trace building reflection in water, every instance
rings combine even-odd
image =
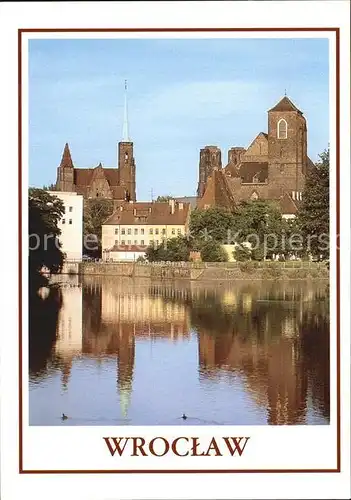
[[[82,353],[82,349],[83,325],[82,289],[79,285],[77,276],[69,280],[71,281],[63,288],[63,304],[58,316],[57,329],[57,337],[54,350],[54,356],[59,362],[62,373],[62,388],[66,391],[69,380],[73,360]]]
[[[201,384],[216,383],[223,379],[234,385],[237,377],[242,381],[248,394],[261,407],[267,410],[267,424],[305,424],[309,399],[323,418],[329,420],[329,328],[328,295],[325,285],[308,285],[302,282],[293,286],[282,283],[262,284],[236,284],[206,286],[188,283],[177,286],[124,279],[111,279],[85,276],[83,283],[72,283],[62,286],[63,304],[56,318],[56,339],[49,354],[48,349],[42,351],[43,361],[39,363],[34,358],[30,359],[31,377],[41,376],[53,366],[60,367],[63,390],[68,387],[73,360],[83,355],[103,364],[105,358],[116,358],[116,383],[122,415],[126,418],[132,398],[137,342],[145,339],[151,343],[164,338],[170,343],[189,340],[194,331],[197,338],[198,352],[199,376]],[[38,328],[34,324],[30,330]]]
[[[224,294],[222,301],[201,299],[192,308],[192,322],[198,333],[200,374],[203,379],[216,378],[224,374],[240,374],[253,399],[261,406],[267,408],[267,423],[276,425],[283,424],[302,424],[306,422],[307,400],[310,392],[324,417],[329,418],[329,322],[326,301],[314,302],[305,290],[292,289],[289,293],[272,289],[267,295],[267,289],[263,294],[255,287],[248,287],[240,294],[232,295]]]

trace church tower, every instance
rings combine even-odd
[[[57,176],[56,189],[59,191],[74,192],[74,168],[68,143],[66,143],[64,149],[60,165],[57,170]]]
[[[307,167],[307,128],[306,121],[302,113],[292,102],[286,95],[278,102],[278,104],[268,111],[268,181],[277,185],[283,190],[288,192],[295,199],[299,199],[304,186],[304,180]]]
[[[124,115],[123,128],[123,134],[122,141],[118,143],[118,157],[119,179],[120,184],[126,191],[126,199],[129,201],[136,201],[136,181],[135,162],[133,152],[133,143],[130,139],[129,134],[128,111],[127,102],[127,81],[125,81]]]
[[[208,177],[210,177],[214,170],[220,170],[222,167],[221,154],[221,150],[216,146],[207,146],[200,150],[199,173],[199,180],[197,192],[197,196],[200,198],[202,197],[205,191]]]

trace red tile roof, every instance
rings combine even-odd
[[[134,202],[130,203],[126,202],[121,202],[116,207],[114,212],[104,223],[104,225],[132,225],[136,224],[155,225],[184,225],[187,221],[188,216],[190,212],[190,203],[180,203],[174,202],[174,214],[171,213],[171,205],[167,202]]]
[[[289,214],[293,214],[295,215],[297,213],[298,209],[296,202],[292,199],[288,193],[285,193],[283,197],[279,202],[282,213],[287,215]]]
[[[121,245],[115,245],[109,249],[107,250],[110,252],[125,252],[123,253],[132,252],[145,252],[148,246],[144,245],[123,245],[119,244]]]
[[[89,169],[75,168],[74,173],[74,183],[77,187],[82,186],[89,186],[90,184],[94,169]]]
[[[303,113],[292,103],[292,101],[286,96],[284,96],[274,107],[269,110],[270,111],[279,111],[283,112],[290,111],[295,111],[301,114]]]
[[[224,173],[224,169],[220,170],[214,170],[211,176],[208,178],[205,192],[202,198],[199,198],[197,204],[198,208],[203,209],[209,207],[220,207],[228,209],[232,209],[235,203],[232,192],[227,182],[227,177]]]
[[[75,168],[74,173],[74,182],[76,186],[88,186],[91,184],[93,177],[100,176],[105,176],[111,187],[119,185],[119,173],[117,168],[103,168],[100,163],[99,166],[93,169],[93,168],[84,169],[82,168]]]
[[[60,165],[60,167],[65,167],[65,168],[69,167],[70,168],[74,168],[73,164],[69,147],[68,143],[66,143],[64,149]]]

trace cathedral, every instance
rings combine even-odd
[[[197,207],[204,209],[216,206],[232,209],[240,202],[252,200],[266,200],[275,201],[279,204],[283,214],[293,217],[296,213],[302,198],[306,174],[309,169],[315,167],[307,155],[307,124],[302,112],[297,108],[289,98],[285,95],[275,106],[268,111],[268,133],[260,132],[251,143],[247,149],[243,147],[232,147],[228,153],[228,164],[222,168],[221,150],[216,146],[207,146],[200,151],[199,178],[197,193]]]
[[[125,83],[124,121],[123,124],[123,140],[118,144],[117,167],[111,168],[104,168],[100,163],[94,168],[75,168],[72,159],[68,144],[65,145],[60,165],[57,170],[56,191],[62,191],[75,192],[83,196],[85,200],[101,197],[102,198],[120,201],[136,201],[136,173],[135,162],[133,152],[133,142],[129,140],[128,123],[127,101],[126,92],[127,88]]]

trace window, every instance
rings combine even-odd
[[[125,244],[125,240],[122,240],[121,243],[122,246],[126,245]]]
[[[175,228],[172,228],[172,235],[175,235]]]
[[[128,242],[128,245],[131,245],[131,240],[128,240],[127,244]]]
[[[159,240],[156,240],[155,242],[156,246],[159,246]]]
[[[65,219],[62,219],[62,224],[65,224]]]
[[[150,228],[149,230],[149,234],[153,234],[153,228]]]
[[[73,211],[73,207],[71,205],[69,208],[69,212],[72,212]]]
[[[134,234],[137,235],[138,234],[138,230],[136,227],[134,230]]]
[[[134,240],[134,245],[137,245],[138,244],[137,240]]]
[[[144,229],[142,227],[141,231],[141,235],[144,235]]]
[[[124,227],[121,231],[121,232],[124,236],[125,233],[125,231]]]
[[[69,219],[69,223],[71,226],[72,222],[72,219]]]
[[[118,240],[115,240],[115,245],[118,245]]]
[[[141,245],[144,246],[144,240],[141,240]]]
[[[158,235],[159,234],[159,230],[157,227],[155,230],[155,234]]]
[[[255,191],[251,194],[250,199],[254,201],[258,199],[258,193]]]
[[[278,139],[286,139],[287,137],[287,123],[284,119],[280,119],[282,120],[279,120],[277,128],[278,135]]]
[[[127,233],[129,235],[131,235],[131,228],[128,228]]]
[[[181,235],[181,230],[179,227],[177,230],[177,234],[180,235]]]
[[[115,228],[115,235],[118,235],[118,228]]]
[[[153,245],[154,241],[155,240],[149,240],[149,244],[152,245]]]
[[[164,227],[162,230],[162,234],[165,235],[166,234],[166,230]]]

